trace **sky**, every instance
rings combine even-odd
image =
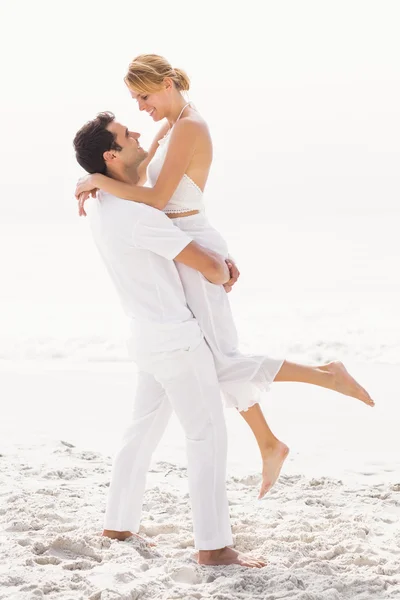
[[[209,212],[239,219],[244,211],[256,219],[338,213],[400,215],[398,205],[400,142],[400,39],[398,32],[400,5],[396,0],[289,0],[233,2],[204,0],[196,6],[193,2],[176,0],[147,2],[90,0],[56,2],[49,0],[0,0],[0,37],[3,117],[0,156],[2,166],[0,214],[1,223],[72,223],[77,220],[74,186],[82,171],[73,158],[72,139],[82,124],[101,110],[112,110],[122,122],[142,133],[142,145],[149,145],[157,127],[147,115],[139,113],[122,80],[129,62],[139,53],[157,53],[166,57],[173,66],[185,69],[193,82],[189,96],[209,125],[216,153],[205,197]]]

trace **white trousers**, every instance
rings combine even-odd
[[[104,529],[137,532],[139,528],[146,478],[153,452],[161,438],[174,409],[185,433],[187,453],[189,488],[192,510],[195,547],[200,550],[211,550],[233,545],[226,488],[226,471],[227,437],[219,385],[212,355],[203,339],[195,348],[135,358],[140,370],[133,412],[133,420],[124,433],[121,445],[115,455],[107,501]]]
[[[176,264],[185,293],[186,300],[212,352],[221,389],[227,406],[236,408],[240,411],[248,410],[252,406],[260,401],[263,392],[268,391],[283,363],[282,359],[273,358],[265,355],[248,354],[241,351],[235,323],[230,306],[229,296],[222,286],[215,285],[206,280],[201,273],[181,263]],[[228,247],[221,235],[213,228],[204,214],[201,213],[187,217],[173,218],[173,224],[183,230],[196,242],[224,256],[228,256]]]

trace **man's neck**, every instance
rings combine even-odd
[[[114,169],[108,168],[107,173],[108,176],[114,179],[122,182],[131,184],[135,185],[139,182],[139,177],[136,165],[129,168],[121,169]]]

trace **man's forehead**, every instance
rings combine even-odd
[[[114,120],[107,125],[107,130],[111,131],[113,133],[117,134],[122,131],[124,131],[126,130],[126,126],[123,125],[119,122]]]

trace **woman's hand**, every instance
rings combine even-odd
[[[78,181],[75,192],[75,197],[78,199],[80,195],[84,192],[89,192],[99,186],[96,183],[96,174],[90,174],[80,178]]]
[[[90,197],[95,198],[98,190],[94,189],[89,192],[84,192],[79,196],[78,201],[78,208],[79,216],[87,216],[87,215],[84,209],[84,204],[86,200]]]
[[[96,174],[90,174],[79,179],[75,191],[75,196],[78,201],[79,216],[86,216],[86,213],[84,209],[84,203],[90,196],[95,197],[98,190],[96,183]]]

